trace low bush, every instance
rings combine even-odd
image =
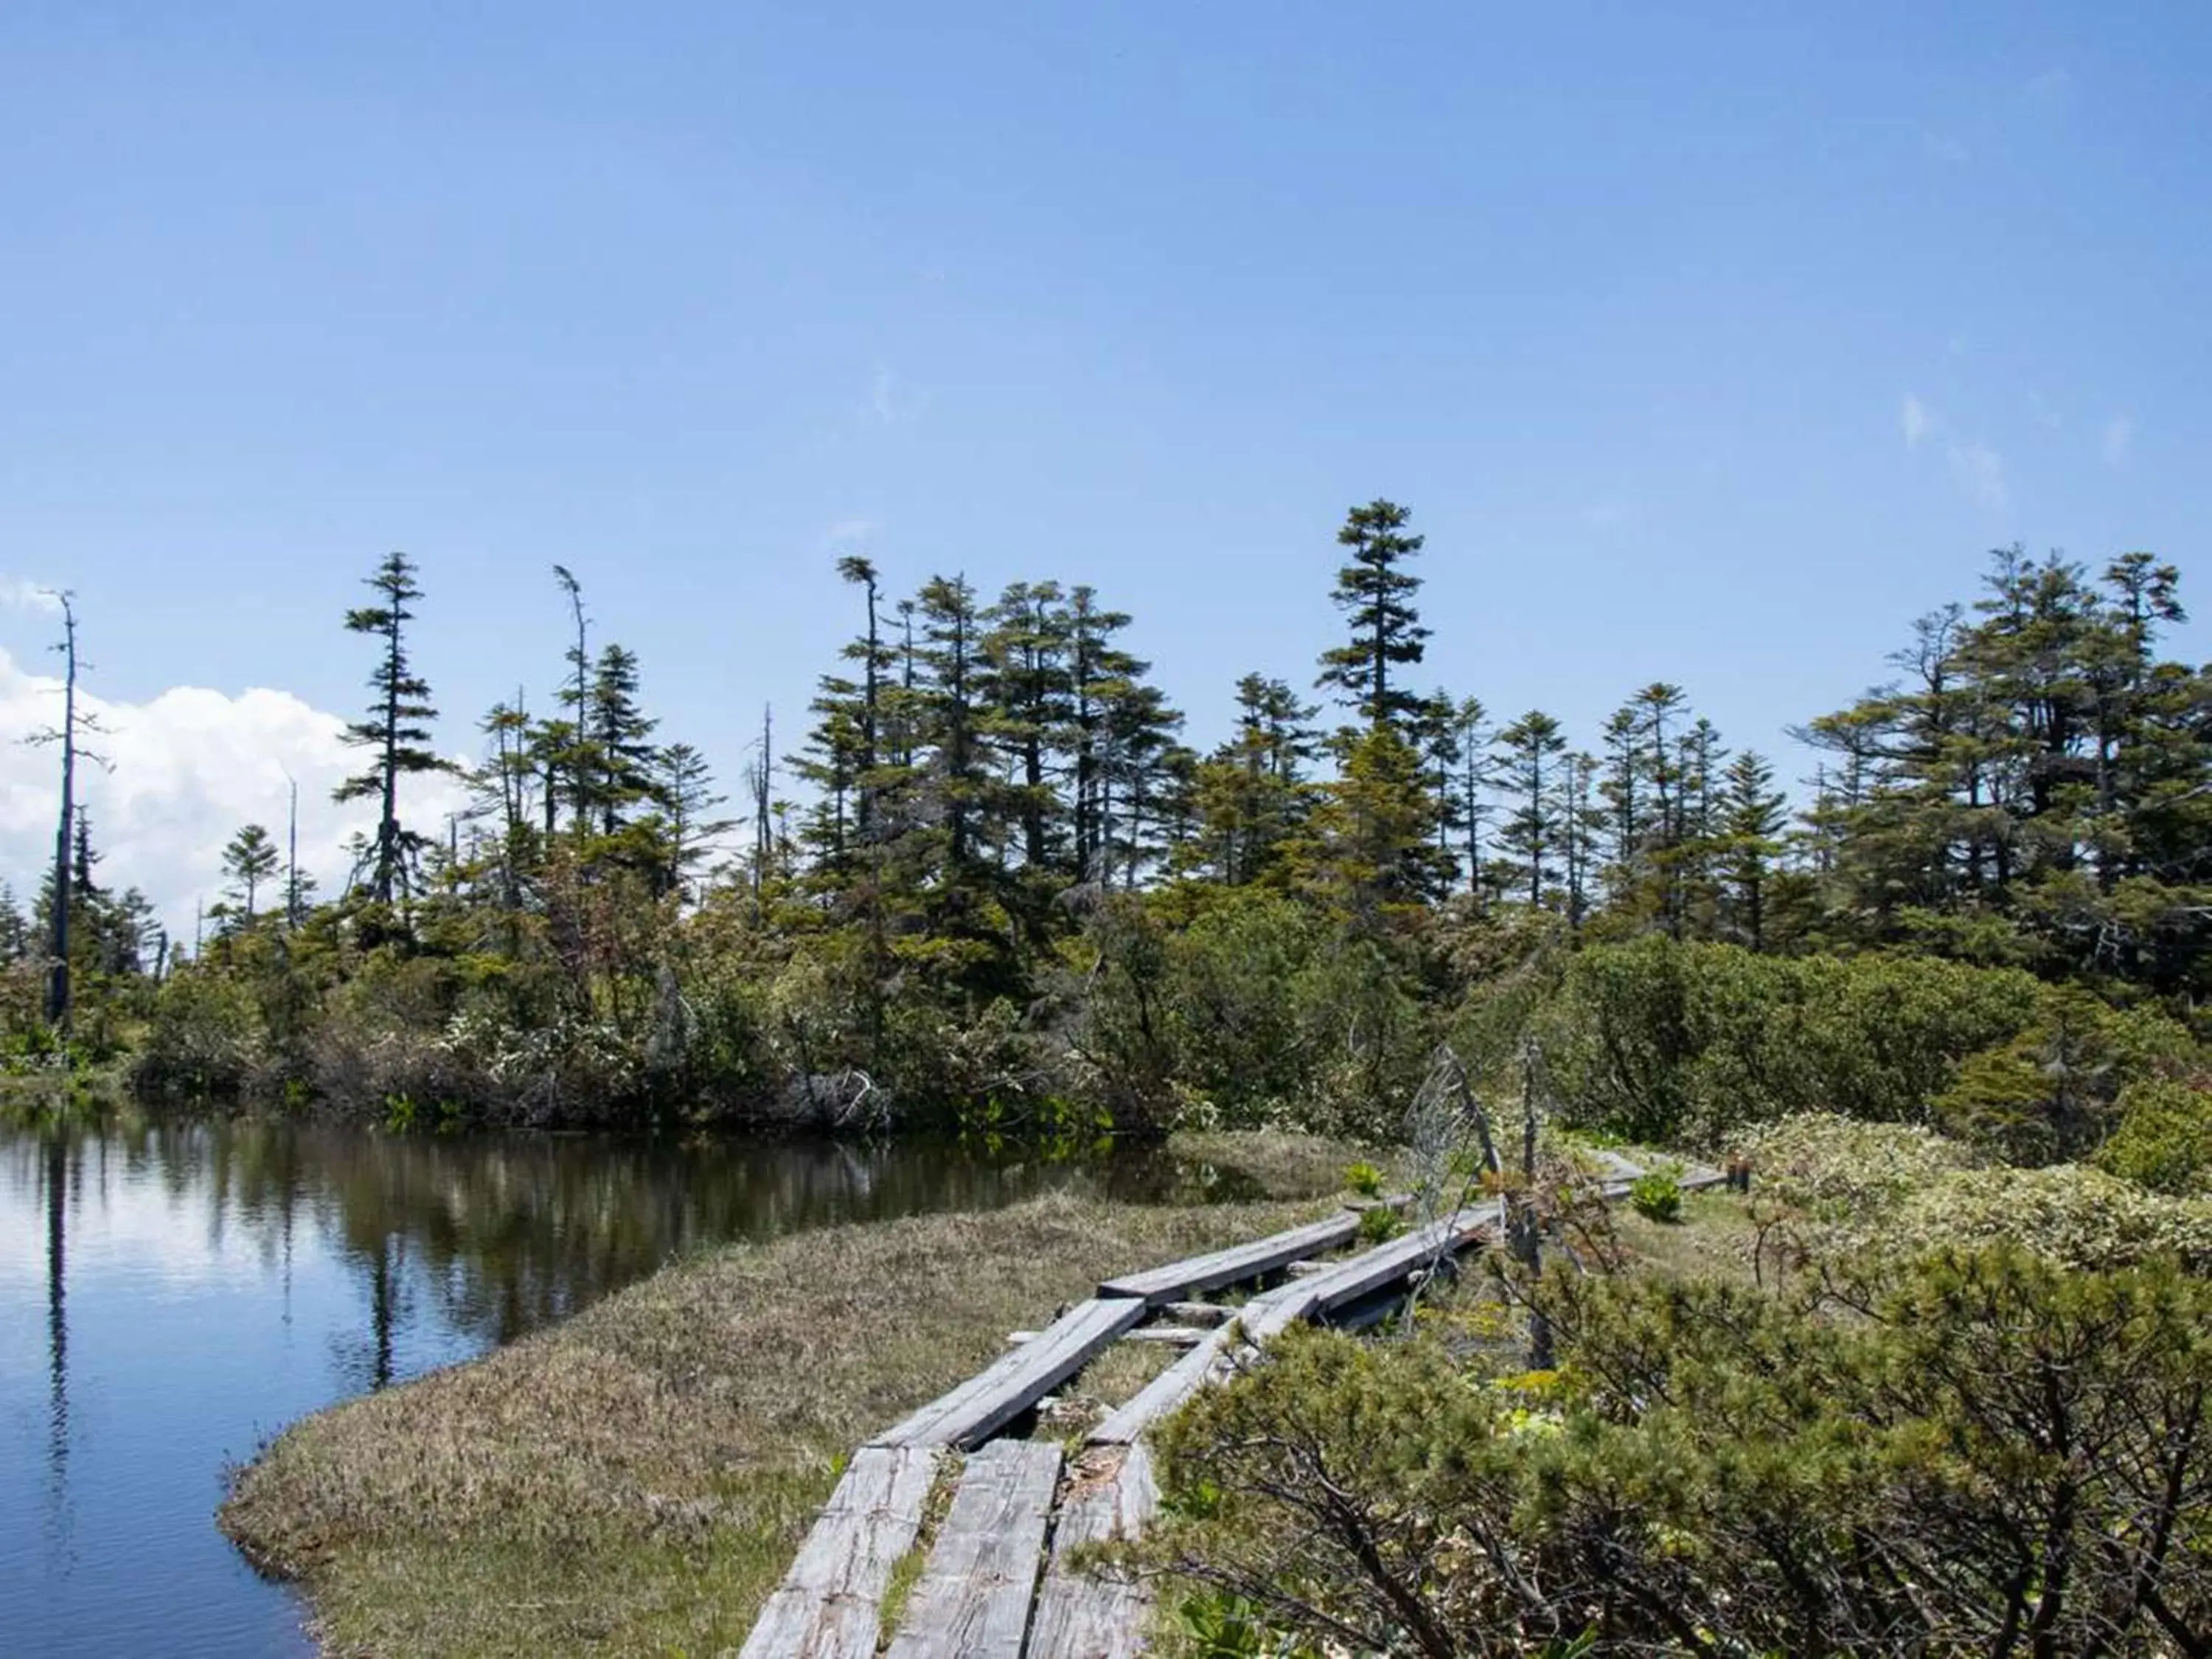
[[[1979,1161],[1971,1150],[1925,1128],[1900,1124],[1868,1122],[1825,1113],[1796,1115],[1755,1131],[1744,1142],[1754,1170],[1754,1194],[1765,1200],[1790,1205],[1823,1222],[1844,1222],[1887,1212],[1911,1194],[1955,1170],[1972,1166]]]
[[[2118,1101],[2119,1127],[2097,1153],[2096,1163],[2107,1172],[2160,1193],[2178,1196],[2212,1197],[2212,1091],[2194,1084],[2160,1080],[2136,1084],[2122,1093]]]
[[[1684,1193],[1675,1175],[1663,1170],[1650,1170],[1636,1177],[1630,1184],[1629,1200],[1635,1212],[1656,1223],[1671,1224],[1680,1220]]]
[[[1567,1121],[1649,1143],[1718,1146],[1748,1125],[1817,1110],[1872,1121],[1923,1122],[1966,1057],[2014,1036],[2033,1019],[2042,988],[2027,974],[1929,959],[1765,957],[1726,945],[1681,944],[1658,937],[1578,952],[1536,1022]]]
[[[1373,1163],[1362,1160],[1347,1166],[1344,1173],[1345,1186],[1359,1197],[1379,1198],[1383,1192],[1385,1179],[1383,1171]]]
[[[237,1099],[246,1089],[264,1054],[259,1009],[249,988],[221,969],[191,967],[179,969],[163,988],[129,1074],[132,1091],[146,1097],[193,1101],[224,1101]]]
[[[1676,1279],[1553,1279],[1541,1293],[1560,1340],[1561,1367],[1534,1389],[1424,1336],[1374,1346],[1331,1333],[1292,1334],[1264,1364],[1188,1407],[1163,1436],[1164,1492],[1170,1520],[1144,1553],[1192,1586],[1198,1602],[1268,1626],[1240,1650],[1473,1654],[2005,1653],[2032,1627],[2043,1651],[2198,1652],[2212,1605],[2212,1286],[2164,1261],[2087,1274],[2000,1249],[1872,1263],[1852,1285],[1868,1317],[1832,1318],[1822,1303]]]
[[[1578,952],[1534,1019],[1566,1122],[1644,1143],[1723,1146],[1758,1124],[1808,1112],[1940,1128],[2009,1162],[2050,1163],[2086,1157],[2113,1127],[2118,1095],[2130,1084],[2185,1073],[2200,1056],[2190,1031],[2157,1011],[2116,1009],[2078,988],[2047,986],[2021,970],[1907,957],[1764,957],[1727,945],[1684,944],[1657,937]]]
[[[2196,1273],[2212,1272],[2212,1202],[2166,1197],[2089,1167],[2053,1166],[2037,1170],[1990,1169],[1957,1172],[1911,1196],[1883,1227],[1869,1231],[1869,1243],[1906,1255],[1929,1248],[1978,1248],[2003,1243],[2070,1269],[2087,1272],[2130,1267],[2162,1257],[2175,1259]]]

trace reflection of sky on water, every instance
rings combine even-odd
[[[0,1127],[0,1651],[33,1655],[256,1656],[307,1652],[293,1597],[256,1577],[211,1525],[224,1469],[290,1421],[334,1400],[463,1358],[580,1307],[690,1249],[715,1242],[928,1209],[988,1207],[1054,1185],[1152,1197],[1189,1179],[1156,1159],[1085,1167],[986,1161],[944,1148],[645,1144],[549,1136],[403,1140],[325,1127],[238,1122],[73,1127],[62,1136]]]

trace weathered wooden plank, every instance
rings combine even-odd
[[[1184,1325],[1159,1325],[1131,1329],[1122,1334],[1121,1340],[1143,1344],[1163,1345],[1185,1348],[1195,1346],[1206,1339],[1206,1330]]]
[[[927,1449],[867,1447],[858,1451],[781,1583],[766,1602],[740,1653],[740,1659],[786,1659],[788,1655],[823,1656],[824,1659],[871,1659],[878,1644],[881,1600],[897,1563],[915,1541],[932,1485],[935,1455]]]
[[[1677,1177],[1677,1185],[1685,1192],[1701,1190],[1724,1184],[1727,1178],[1724,1172],[1707,1166],[1692,1164]],[[1621,1177],[1604,1180],[1600,1184],[1600,1195],[1608,1201],[1618,1201],[1628,1197],[1635,1182],[1632,1178]]]
[[[1047,1328],[951,1392],[923,1407],[879,1437],[874,1444],[975,1446],[1030,1407],[1145,1316],[1147,1304],[1133,1298],[1093,1299],[1077,1304]]]
[[[1259,1240],[1106,1281],[1099,1288],[1099,1296],[1140,1297],[1152,1304],[1178,1300],[1203,1291],[1262,1277],[1295,1261],[1349,1243],[1358,1236],[1359,1216],[1347,1212]]]
[[[1401,1237],[1334,1265],[1322,1273],[1293,1281],[1259,1314],[1243,1322],[1253,1341],[1265,1341],[1300,1320],[1312,1318],[1331,1308],[1353,1302],[1408,1275],[1437,1256],[1453,1255],[1485,1232],[1502,1228],[1502,1203],[1492,1201],[1464,1208],[1413,1230]]]
[[[1646,1172],[1645,1165],[1615,1150],[1607,1148],[1577,1148],[1577,1155],[1595,1165],[1595,1173],[1605,1182],[1632,1181]]]
[[[1026,1653],[1030,1659],[1122,1659],[1142,1651],[1152,1596],[1148,1585],[1124,1577],[1078,1571],[1068,1559],[1083,1546],[1135,1538],[1158,1513],[1159,1500],[1148,1449],[1140,1442],[1123,1447],[1097,1447],[1087,1451],[1073,1464],[1053,1533],[1051,1553],[1035,1613]]]
[[[1228,1370],[1234,1345],[1243,1343],[1253,1323],[1265,1316],[1274,1304],[1303,1291],[1312,1280],[1299,1280],[1250,1299],[1230,1322],[1208,1332],[1201,1342],[1152,1379],[1091,1431],[1086,1438],[1092,1445],[1124,1445],[1134,1443],[1152,1425],[1173,1412],[1198,1390]]]
[[[1453,1253],[1501,1223],[1501,1209],[1493,1202],[1460,1211],[1368,1252],[1332,1265],[1322,1273],[1294,1279],[1249,1301],[1230,1325],[1218,1328],[1101,1422],[1086,1437],[1092,1445],[1128,1444],[1231,1367],[1235,1342],[1263,1343],[1293,1324],[1366,1297],[1425,1267],[1436,1255]]]
[[[908,1600],[901,1626],[887,1651],[895,1659],[1020,1659],[1061,1462],[1061,1449],[1054,1443],[1001,1440],[969,1456],[925,1569]]]
[[[1187,1325],[1211,1328],[1225,1323],[1234,1316],[1236,1310],[1220,1304],[1194,1301],[1177,1301],[1165,1304],[1161,1310]]]

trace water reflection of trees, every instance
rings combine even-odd
[[[60,1187],[64,1170],[118,1158],[135,1185],[149,1182],[180,1207],[203,1212],[211,1245],[249,1241],[271,1267],[289,1266],[296,1231],[308,1228],[360,1273],[364,1334],[339,1357],[349,1383],[380,1387],[395,1376],[395,1333],[414,1328],[425,1315],[474,1342],[501,1342],[571,1312],[691,1249],[736,1237],[766,1238],[808,1227],[933,1210],[988,1208],[1054,1186],[1135,1200],[1167,1196],[1193,1177],[1156,1153],[1073,1165],[981,1157],[947,1146],[637,1142],[582,1136],[393,1137],[331,1126],[269,1121],[170,1121],[122,1115],[96,1126],[76,1122],[0,1135],[10,1185],[20,1194]],[[55,1210],[54,1365],[62,1365],[60,1211]]]

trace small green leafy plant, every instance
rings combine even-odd
[[[1358,1237],[1368,1244],[1379,1244],[1396,1237],[1403,1229],[1397,1212],[1387,1206],[1378,1206],[1364,1212],[1359,1218]]]
[[[1207,1591],[1185,1598],[1179,1609],[1180,1620],[1192,1651],[1204,1659],[1246,1659],[1266,1652],[1265,1633],[1254,1603],[1243,1597],[1218,1591]]]
[[[1380,1197],[1383,1190],[1385,1179],[1382,1170],[1372,1163],[1362,1161],[1349,1165],[1344,1172],[1345,1185],[1356,1194],[1370,1198]]]
[[[1630,1206],[1639,1214],[1657,1223],[1672,1224],[1680,1220],[1683,1193],[1677,1176],[1664,1170],[1650,1170],[1633,1180],[1629,1190]]]

